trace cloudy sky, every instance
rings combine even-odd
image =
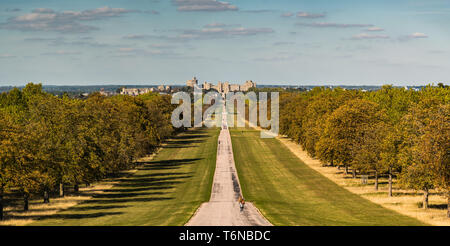
[[[55,85],[118,84],[181,84],[195,75],[201,81],[215,82],[219,81],[242,82],[250,79],[260,84],[322,85],[326,84],[355,85],[379,85],[383,84],[416,85],[450,81],[450,0],[377,0],[372,1],[350,0],[191,0],[83,0],[71,1],[49,0],[0,0],[0,85],[22,85],[29,81]]]

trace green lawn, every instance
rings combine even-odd
[[[122,179],[110,189],[104,190],[104,193],[96,195],[93,198],[59,213],[41,218],[37,221],[30,225],[53,225],[57,226],[82,225],[88,226],[95,225],[112,225],[116,226],[129,225],[183,225],[189,220],[200,204],[209,200],[216,161],[217,142],[219,129],[201,129],[189,131],[180,135],[169,142],[151,162],[144,163],[134,175]]]
[[[259,131],[246,129],[234,128],[231,132],[235,162],[244,196],[248,201],[252,201],[260,210],[265,217],[274,225],[321,225],[325,226],[344,225],[383,225],[387,226],[394,225],[425,225],[417,220],[384,208],[346,190],[307,166],[280,142],[276,139],[261,139]]]

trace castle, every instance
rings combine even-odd
[[[205,81],[202,86],[202,90],[207,90],[214,89],[221,93],[235,92],[240,91],[246,92],[247,91],[251,88],[256,87],[256,83],[250,80],[249,80],[242,84],[243,85],[235,84],[231,84],[228,82],[223,82],[223,83],[219,81],[217,85],[212,85],[212,84]],[[196,77],[192,79],[187,81],[186,85],[190,87],[198,86],[198,81]]]
[[[153,87],[149,88],[122,88],[120,92],[121,95],[126,95],[135,96],[148,93],[151,92],[155,92],[166,93],[171,92],[172,89],[171,86],[168,86],[160,85],[156,88]]]

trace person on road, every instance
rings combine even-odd
[[[240,211],[242,212],[244,208],[245,202],[244,198],[241,196],[239,196],[239,201]]]

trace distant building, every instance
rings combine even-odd
[[[119,93],[122,95],[126,95],[135,96],[148,93],[154,91],[154,88],[122,88],[121,92]]]
[[[235,84],[230,84],[228,81],[223,83],[220,80],[217,85],[212,85],[212,84],[205,81],[202,86],[202,90],[207,90],[214,89],[221,93],[227,93],[231,91],[234,92],[242,91],[243,92],[247,91],[251,88],[256,87],[256,83],[250,80],[247,80],[243,85]],[[186,85],[190,87],[193,87],[198,86],[198,81],[196,77],[192,78],[194,79],[188,80],[187,79]]]
[[[230,90],[230,85],[228,81],[227,81],[223,83],[223,91],[224,93],[228,93]]]
[[[241,91],[241,86],[237,84],[233,84],[229,85],[229,90],[234,92],[239,91]]]
[[[213,86],[211,87],[219,92],[222,92],[223,90],[223,86],[222,82],[219,81],[217,85],[218,86]]]
[[[186,85],[190,87],[194,87],[194,86],[198,85],[198,81],[195,76],[192,80],[188,80],[186,83]]]
[[[203,84],[203,89],[206,90],[210,90],[212,85],[210,85],[212,84],[205,81]]]
[[[217,91],[222,93],[235,92],[240,92],[238,91],[244,92],[248,91],[250,88],[255,87],[256,87],[256,83],[255,83],[250,80],[248,81],[246,81],[243,85],[235,84],[230,84],[229,82],[225,82],[223,83],[219,81],[217,85],[218,86],[212,86],[212,88],[217,90]]]
[[[240,90],[243,91],[247,91],[251,88],[256,88],[256,83],[251,80],[246,81],[241,87],[240,85]]]
[[[100,92],[99,93],[104,96],[112,96],[116,94],[115,92],[109,91],[105,91],[104,88],[101,88]]]

